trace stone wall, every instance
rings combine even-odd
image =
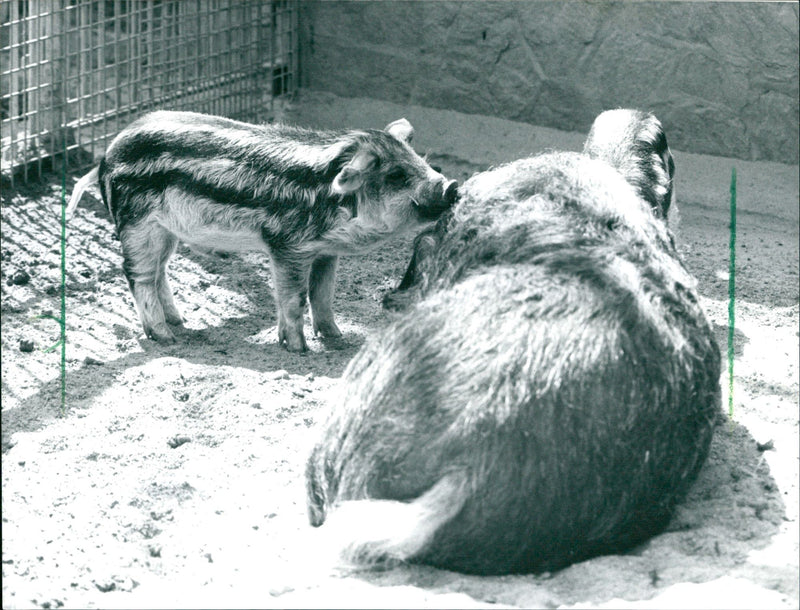
[[[605,108],[636,107],[652,111],[663,121],[672,146],[689,151],[760,160],[798,163],[798,4],[790,3],[496,1],[423,1],[340,2],[301,2],[301,31],[303,85],[345,96],[360,96],[495,116],[566,130],[587,131],[594,117]]]

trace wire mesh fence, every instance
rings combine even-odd
[[[42,171],[80,168],[92,164],[119,130],[142,113],[156,109],[182,109],[221,115],[254,122],[262,121],[270,112],[276,99],[294,92],[298,83],[298,0],[10,0],[0,2],[0,111],[2,131],[2,175],[13,183],[40,176]]]

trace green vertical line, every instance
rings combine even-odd
[[[736,167],[732,168],[730,191],[730,230],[729,253],[728,304],[728,333],[727,350],[729,385],[729,393],[728,400],[729,416],[733,417],[734,405],[734,339],[735,317],[735,253],[736,231]]]

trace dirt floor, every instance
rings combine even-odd
[[[343,607],[798,608],[798,167],[675,153],[680,213],[677,237],[724,352],[728,333],[728,204],[731,167],[738,171],[738,206],[733,417],[717,429],[709,461],[667,531],[628,554],[600,557],[555,573],[536,576],[472,577],[413,565],[379,573],[342,573],[331,568],[324,545],[305,519],[303,465],[343,369],[367,336],[388,323],[379,298],[400,278],[409,255],[409,239],[398,240],[366,258],[341,261],[334,309],[344,338],[334,341],[309,340],[310,354],[292,355],[277,346],[275,310],[267,261],[261,254],[206,259],[181,248],[171,264],[170,277],[188,326],[176,345],[164,346],[145,339],[121,272],[119,246],[104,208],[88,195],[68,226],[66,254],[67,331],[65,412],[61,412],[60,350],[46,351],[60,337],[57,322],[36,316],[59,313],[61,176],[18,190],[2,189],[2,591],[4,608],[116,607]],[[404,115],[416,126],[415,145],[451,177],[461,180],[482,169],[547,149],[579,149],[584,136],[479,116],[306,92],[280,116],[289,122],[320,127],[380,127]],[[727,412],[727,371],[721,380]],[[78,176],[69,175],[68,193]]]

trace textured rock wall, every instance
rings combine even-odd
[[[594,117],[604,109],[623,106],[652,110],[662,119],[673,146],[684,150],[758,160],[798,163],[798,7],[797,3],[638,2],[632,3],[588,2],[469,1],[357,2],[301,2],[302,67],[305,86],[347,96],[361,96],[490,115],[568,130],[587,131]]]

